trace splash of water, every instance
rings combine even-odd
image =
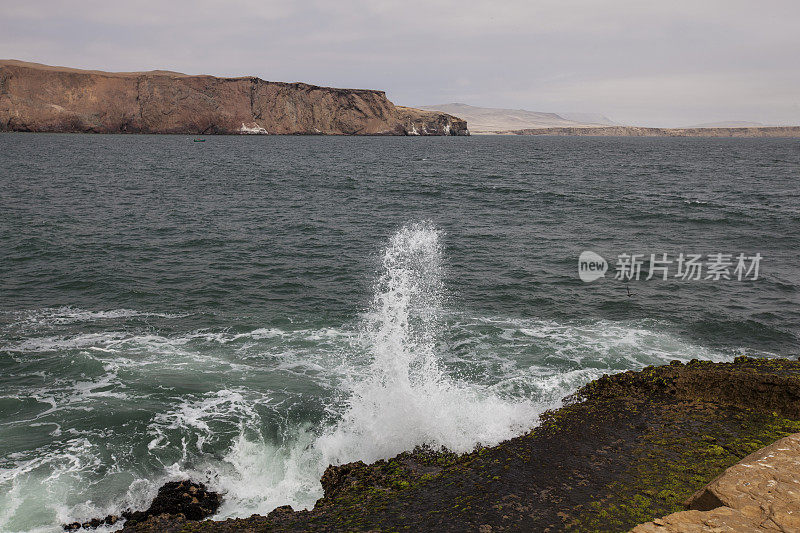
[[[361,358],[355,355],[349,369],[355,376],[347,384],[349,399],[336,422],[315,437],[304,429],[289,446],[277,449],[267,443],[238,439],[225,458],[231,469],[218,475],[211,483],[228,493],[221,516],[234,516],[256,512],[265,513],[277,506],[288,503],[297,508],[310,508],[321,495],[319,479],[326,466],[361,460],[368,462],[390,457],[420,445],[466,452],[479,444],[492,445],[518,434],[534,425],[539,410],[529,401],[504,399],[484,388],[454,381],[441,368],[436,348],[442,325],[441,321],[443,294],[441,233],[429,224],[413,224],[401,228],[391,239],[382,256],[382,271],[376,283],[371,309],[363,318],[362,339],[366,342],[371,360],[365,370]]]
[[[377,283],[372,308],[365,318],[364,328],[372,350],[372,360],[365,377],[351,384],[351,396],[346,410],[336,426],[318,439],[317,446],[326,461],[335,464],[355,460],[375,461],[424,444],[435,448],[444,447],[457,452],[469,451],[478,444],[491,445],[512,437],[535,423],[537,411],[529,402],[503,399],[476,386],[456,382],[442,371],[436,352],[437,338],[440,333],[443,295],[441,233],[430,224],[413,224],[402,228],[393,236],[383,255],[382,273]]]

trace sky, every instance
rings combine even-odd
[[[780,125],[800,125],[800,2],[796,0],[675,0],[655,2],[644,0],[417,1],[352,0],[320,1],[226,0],[141,0],[136,2],[107,0],[0,0],[0,57],[80,68],[119,71],[163,69],[188,73],[228,76],[255,76],[274,81],[299,81],[328,86],[382,89],[395,104],[415,106],[459,102],[479,106],[527,109],[532,111],[601,113],[622,124],[674,127],[721,121],[748,121]]]

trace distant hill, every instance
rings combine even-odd
[[[582,113],[576,113],[562,114],[539,112],[517,109],[489,108],[473,106],[461,103],[418,106],[419,109],[442,112],[458,117],[467,121],[468,128],[473,133],[489,133],[501,131],[557,127],[580,127],[615,124],[609,119],[600,114]]]
[[[771,137],[794,138],[800,137],[800,126],[756,127],[727,127],[663,128],[627,126],[583,126],[575,127],[534,128],[518,130],[511,130],[497,133],[515,135],[581,136],[643,137]]]
[[[562,112],[558,112],[558,115],[568,120],[586,124],[597,125],[618,125],[618,123],[599,113],[582,113]]]
[[[723,122],[718,122],[698,124],[687,127],[694,128],[731,128],[754,127],[765,127],[766,125],[762,123],[758,122],[740,121],[721,121]]]

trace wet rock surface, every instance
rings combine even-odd
[[[575,393],[562,408],[544,414],[539,426],[526,435],[461,456],[430,450],[417,450],[369,465],[358,463],[330,467],[322,478],[325,494],[311,511],[294,511],[284,506],[263,517],[191,523],[191,531],[522,531],[624,531],[684,509],[683,503],[727,469],[754,452],[790,434],[800,432],[800,365],[797,361],[739,358],[733,363],[692,362],[628,372],[596,380]],[[125,526],[125,531],[183,531],[190,524],[184,518],[161,516]],[[736,511],[728,507],[690,513],[716,513],[704,516],[705,526],[737,519]]]
[[[150,517],[165,514],[182,515],[188,520],[201,520],[214,514],[220,506],[222,499],[221,495],[207,490],[204,484],[185,481],[167,483],[160,488],[154,500],[146,511],[126,511],[122,513],[122,517],[131,524],[143,521]]]
[[[120,519],[120,517],[116,515],[109,515],[104,518],[96,518],[82,523],[80,522],[75,522],[63,525],[63,529],[66,531],[77,531],[83,529],[95,529],[102,526],[114,526]]]
[[[215,514],[220,505],[223,498],[217,493],[208,491],[204,484],[185,480],[184,481],[170,482],[162,486],[148,509],[144,511],[125,510],[118,515],[110,515],[102,519],[98,518],[82,523],[78,522],[64,525],[64,531],[73,531],[83,529],[95,529],[101,526],[116,524],[119,520],[124,519],[126,527],[135,525],[155,517],[164,517],[160,520],[170,521],[179,520],[201,520]]]

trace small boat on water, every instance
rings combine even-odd
[[[203,139],[194,139],[193,142],[204,142],[207,140]]]

